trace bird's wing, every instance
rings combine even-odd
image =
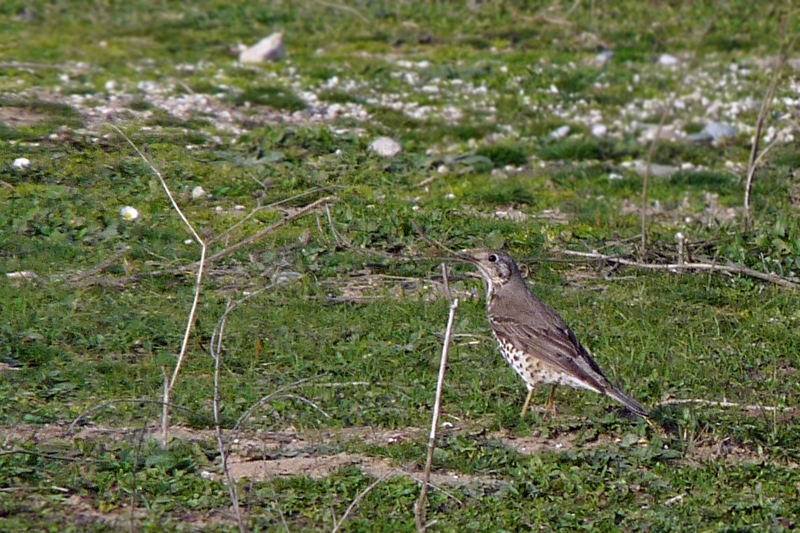
[[[565,325],[538,326],[521,322],[512,318],[496,317],[491,321],[496,333],[500,337],[519,339],[519,343],[527,348],[526,350],[546,364],[574,377],[584,381],[601,392],[614,388],[587,350],[578,340],[573,332]]]

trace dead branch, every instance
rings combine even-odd
[[[431,524],[425,523],[425,507],[435,449],[437,432],[441,409],[444,381],[457,308],[458,308],[458,299],[452,299],[440,363],[436,392],[429,439],[427,456],[420,496],[415,507],[415,516],[418,533],[424,533]],[[446,280],[447,268],[443,263],[443,273]]]
[[[116,262],[121,257],[128,253],[131,249],[131,246],[126,246],[115,253],[110,257],[96,266],[70,279],[70,283],[75,283],[95,275],[101,272]]]
[[[678,273],[693,270],[702,270],[744,275],[771,282],[784,287],[793,288],[800,287],[800,282],[772,273],[765,273],[739,265],[727,265],[704,263],[657,264],[634,261],[618,257],[597,253],[582,252],[569,250],[558,249],[557,252],[567,255],[606,261],[617,264],[652,270],[666,270]]]
[[[668,399],[657,404],[658,406],[679,405],[695,404],[704,405],[712,407],[735,408],[739,408],[750,411],[753,410],[759,410],[771,412],[790,412],[797,411],[798,407],[793,407],[750,405],[727,401],[714,401],[702,399]]]

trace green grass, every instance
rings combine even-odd
[[[0,273],[34,271],[36,279],[0,278],[0,530],[12,531],[185,531],[237,531],[220,465],[212,413],[214,362],[208,351],[226,305],[264,288],[227,316],[220,376],[221,424],[226,433],[263,397],[283,389],[245,420],[240,437],[253,444],[233,453],[267,465],[348,453],[363,460],[314,477],[306,474],[239,482],[240,498],[250,530],[330,531],[356,496],[376,480],[365,465],[386,464],[417,477],[423,464],[448,303],[439,290],[441,254],[418,231],[455,249],[503,246],[529,268],[528,283],[563,315],[611,378],[653,411],[655,427],[634,419],[597,394],[558,389],[559,417],[549,420],[539,411],[519,420],[525,387],[497,353],[486,318],[482,286],[468,265],[451,264],[450,287],[461,298],[442,408],[447,428],[436,452],[435,472],[477,480],[430,492],[427,516],[436,531],[619,530],[787,531],[798,526],[798,319],[796,291],[743,276],[622,269],[571,261],[559,249],[638,256],[642,178],[622,165],[649,156],[632,122],[656,124],[673,90],[681,104],[669,120],[694,133],[712,119],[737,124],[739,135],[717,147],[665,140],[654,150],[655,163],[691,167],[650,183],[650,260],[675,261],[677,231],[686,235],[691,260],[739,265],[796,278],[800,268],[796,142],[775,144],[755,176],[753,226],[746,232],[742,224],[743,173],[733,165],[747,162],[756,109],[730,107],[764,94],[771,75],[757,64],[781,47],[781,9],[765,10],[743,1],[691,3],[580,3],[569,11],[541,2],[358,2],[335,6],[311,1],[255,4],[206,1],[196,4],[132,1],[116,6],[63,0],[55,2],[4,2],[0,8]],[[149,167],[108,124],[118,124],[162,173],[182,210],[214,255],[321,197],[336,196],[327,209],[308,214],[208,266],[186,359],[172,395],[171,423],[180,427],[166,451],[157,442],[164,374],[174,369],[195,287],[193,274],[146,275],[194,263],[201,253]],[[343,529],[353,531],[413,531],[418,482],[405,475],[385,479],[364,497]],[[286,33],[287,61],[259,66],[238,66],[232,51],[238,42],[253,43],[274,30]],[[785,72],[767,125],[781,129],[793,93]],[[664,52],[687,58],[696,50],[699,58],[687,76],[651,61]],[[369,150],[373,139],[386,134],[400,141],[404,151],[388,160]],[[701,404],[663,404],[672,399],[724,400],[751,407],[721,409]],[[80,276],[126,247],[131,250],[87,280]],[[590,116],[610,127],[605,138],[592,137]],[[130,204],[142,214],[136,221],[122,221],[119,209]],[[616,54],[605,67],[592,61],[608,45]],[[567,124],[570,136],[554,141],[549,133]],[[32,161],[24,171],[10,164],[22,156]],[[713,101],[722,102],[718,117],[705,114]],[[497,217],[513,208],[522,220]],[[793,14],[785,34],[800,30]]]

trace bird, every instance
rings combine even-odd
[[[553,384],[552,391],[546,409],[555,415],[555,393],[557,385],[566,385],[578,389],[585,389],[608,396],[620,403],[633,413],[649,420],[648,411],[637,401],[624,393],[608,379],[590,353],[580,342],[561,316],[532,292],[521,275],[518,265],[507,253],[501,251],[484,250],[460,255],[460,258],[476,266],[485,283],[487,292],[486,304],[489,322],[503,357],[522,378],[529,390],[520,417],[525,418],[536,384]]]

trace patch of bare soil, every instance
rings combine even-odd
[[[137,524],[147,516],[147,512],[144,508],[126,506],[100,511],[92,505],[91,501],[74,493],[60,502],[60,508],[63,509],[62,521],[78,528],[90,528],[95,529],[99,523],[113,530],[130,530],[132,523]],[[178,511],[170,516],[174,518],[179,518],[182,523],[190,525],[197,529],[226,524],[235,524],[234,518],[218,512],[192,512]],[[36,509],[49,504],[33,495],[27,495],[26,502],[30,509]]]
[[[616,444],[622,441],[608,436],[602,436],[591,441],[581,442],[582,436],[580,430],[562,432],[554,436],[518,436],[509,431],[504,431],[491,434],[490,438],[499,440],[507,447],[513,449],[522,455],[534,455],[540,453],[566,451],[581,449],[588,449]]]
[[[34,112],[28,109],[16,107],[0,107],[0,123],[2,123],[12,127],[17,127],[35,125],[49,118],[48,115]]]
[[[226,437],[229,444],[228,466],[233,478],[262,481],[279,477],[307,476],[313,479],[322,479],[342,468],[353,466],[376,478],[403,476],[420,481],[422,473],[419,465],[395,466],[389,459],[369,456],[365,454],[338,451],[348,444],[388,447],[406,441],[426,441],[426,432],[418,428],[388,430],[368,427],[312,430],[299,432],[292,427],[281,431],[250,431],[235,435],[228,433]],[[0,441],[7,450],[16,443],[33,443],[45,445],[53,442],[95,439],[113,441],[135,441],[142,438],[160,437],[159,427],[147,427],[143,436],[141,429],[89,426],[70,431],[67,425],[19,425],[0,429]],[[620,445],[622,438],[602,434],[589,439],[583,429],[573,429],[550,435],[519,436],[508,430],[484,434],[484,438],[497,441],[523,455],[581,450]],[[690,447],[682,459],[691,465],[715,461],[760,464],[773,463],[795,468],[799,465],[785,461],[777,461],[769,456],[727,440],[721,441],[708,440]],[[437,486],[495,486],[505,483],[501,478],[436,470],[431,474],[431,483]],[[216,439],[214,431],[174,426],[171,430],[171,437],[186,442],[212,442]],[[442,435],[474,434],[478,424],[445,429]],[[220,468],[212,472],[203,472],[204,477],[217,480],[225,479]],[[647,446],[648,442],[643,439],[638,445]]]

